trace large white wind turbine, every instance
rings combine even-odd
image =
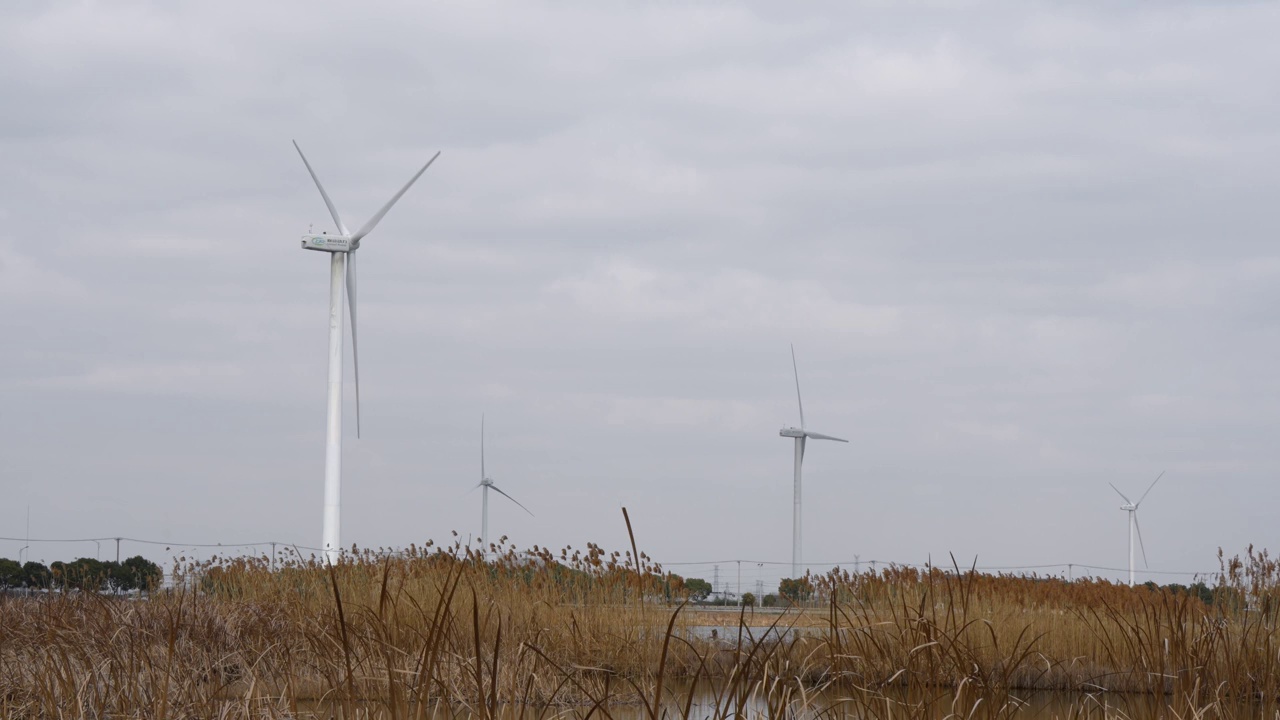
[[[1134,538],[1136,533],[1139,545],[1141,549],[1145,566],[1147,566],[1147,558],[1145,552],[1145,546],[1142,540],[1137,515],[1137,510],[1141,503],[1162,477],[1165,472],[1162,471],[1139,499],[1136,503],[1129,500],[1113,483],[1109,483],[1113,489],[1123,498],[1125,502],[1120,509],[1127,511],[1129,515],[1129,587],[1135,586],[1135,569]]]
[[[482,414],[481,439],[481,479],[475,488],[482,488],[482,524],[480,542],[483,555],[487,557],[490,540],[489,533],[488,512],[489,502],[488,493],[491,489],[507,498],[533,516],[532,512],[508,494],[496,486],[493,480],[486,475],[485,468],[484,437],[484,417]]]
[[[802,573],[802,465],[807,439],[828,440],[848,443],[848,440],[809,431],[805,427],[805,423],[794,349],[793,344],[791,348],[801,423],[799,428],[785,427],[780,430],[780,436],[795,438],[794,472],[793,539],[792,578],[800,577]]]
[[[372,231],[389,210],[439,156],[438,152],[376,213],[354,233],[349,232],[317,175],[295,141],[294,145],[316,185],[337,228],[338,234],[306,234],[301,241],[304,249],[331,253],[329,315],[328,388],[324,504],[322,545],[327,562],[337,562],[340,551],[340,525],[343,353],[343,306],[344,282],[351,322],[356,403],[357,438],[360,430],[356,295],[356,254],[362,239]]]

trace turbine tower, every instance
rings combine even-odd
[[[1124,499],[1125,503],[1119,508],[1129,513],[1129,586],[1133,587],[1135,583],[1135,569],[1134,538],[1136,533],[1139,545],[1143,554],[1144,567],[1148,566],[1145,551],[1145,546],[1143,542],[1137,517],[1137,510],[1141,503],[1162,477],[1165,472],[1162,471],[1135,504],[1113,484],[1109,483],[1113,489]]]
[[[533,516],[532,512],[508,494],[496,486],[493,480],[486,475],[485,468],[484,437],[484,418],[482,414],[481,437],[481,479],[475,488],[482,488],[482,525],[480,541],[482,553],[487,559],[488,551],[488,546],[490,542],[488,516],[489,500],[488,493],[491,489],[507,498]]]
[[[343,311],[344,282],[351,323],[355,388],[357,438],[360,431],[356,295],[356,254],[362,239],[372,231],[390,209],[438,157],[439,151],[374,215],[354,233],[350,233],[314,170],[295,140],[294,145],[317,187],[336,226],[338,234],[307,234],[302,237],[302,248],[330,253],[329,343],[328,348],[328,384],[322,548],[326,561],[332,564],[338,560],[341,546],[340,535],[341,461],[342,451]]]
[[[791,348],[800,416],[800,428],[786,427],[780,430],[780,436],[794,438],[795,442],[794,469],[792,578],[799,578],[802,572],[802,465],[807,439],[828,440],[847,443],[847,440],[806,430],[794,348],[793,344]]]

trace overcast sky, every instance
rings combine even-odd
[[[788,344],[795,343],[809,429],[851,439],[848,445],[812,441],[805,463],[806,561],[939,561],[952,551],[964,565],[1127,564],[1127,521],[1109,481],[1133,497],[1167,470],[1139,513],[1152,569],[1214,570],[1217,547],[1277,546],[1280,402],[1280,257],[1276,193],[1280,172],[1280,10],[1275,3],[767,3],[320,3],[298,2],[7,2],[0,18],[0,536],[21,537],[29,504],[32,538],[129,537],[173,543],[320,542],[323,476],[328,256],[299,249],[302,232],[335,229],[290,140],[301,143],[350,227],[359,226],[437,149],[439,159],[364,243],[359,262],[363,439],[356,440],[348,363],[342,542],[376,547],[479,534],[479,417],[488,417],[488,473],[536,516],[495,497],[490,526],[521,546],[627,545],[620,505],[630,510],[640,547],[660,561],[790,561],[792,444],[777,431],[799,421]],[[31,557],[48,561],[98,553],[93,544],[34,544]],[[163,559],[174,551],[126,542],[123,552]],[[17,557],[21,542],[0,541],[0,556]]]

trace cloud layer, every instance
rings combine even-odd
[[[330,221],[289,141],[300,141],[351,227],[361,223],[437,148],[444,154],[366,242],[360,265],[363,439],[347,441],[343,541],[383,547],[478,532],[478,417],[487,413],[490,473],[537,516],[495,503],[491,525],[522,545],[624,544],[619,504],[629,507],[643,547],[660,560],[790,559],[791,446],[776,431],[798,420],[787,344],[796,345],[809,425],[853,442],[815,443],[806,459],[806,559],[923,561],[952,553],[990,565],[1125,564],[1125,521],[1107,481],[1135,493],[1167,469],[1141,517],[1153,569],[1214,569],[1216,548],[1273,544],[1280,387],[1273,373],[1280,260],[1272,198],[1280,165],[1280,97],[1273,91],[1280,13],[1272,4],[829,3],[804,6],[598,3],[334,4],[64,3],[0,9],[0,306],[2,536],[21,536],[29,503],[34,537],[126,536],[178,542],[319,541],[323,445],[326,273],[323,255],[298,252],[297,236]],[[97,551],[84,544],[37,546],[46,560]]]

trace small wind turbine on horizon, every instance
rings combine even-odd
[[[1150,492],[1163,476],[1164,472],[1162,471],[1135,504],[1112,483],[1108,483],[1126,502],[1119,508],[1129,513],[1129,586],[1133,587],[1135,583],[1135,567],[1134,538],[1135,532],[1143,555],[1144,567],[1148,567],[1145,546],[1143,542],[1137,517],[1137,509]]]
[[[493,480],[487,476],[485,469],[485,453],[484,449],[485,421],[482,414],[481,435],[481,481],[472,489],[482,488],[482,524],[480,542],[482,554],[487,558],[490,541],[489,534],[489,523],[488,519],[489,501],[488,493],[491,489],[507,498],[524,510],[532,517],[533,513],[511,496],[496,486]]]
[[[799,578],[802,573],[802,465],[807,439],[828,440],[847,443],[847,440],[806,430],[794,346],[792,344],[791,349],[800,417],[800,428],[787,426],[780,430],[780,436],[794,438],[795,442],[794,469],[793,531],[792,578]]]
[[[341,461],[342,452],[343,314],[344,289],[351,321],[355,391],[357,439],[360,432],[358,355],[356,325],[356,254],[362,239],[371,232],[391,208],[439,156],[438,152],[376,213],[354,233],[350,233],[318,177],[296,141],[294,145],[319,191],[339,233],[334,235],[308,233],[302,237],[302,249],[326,252],[331,254],[329,314],[328,384],[322,548],[327,562],[334,563],[338,560],[341,546],[340,537]]]

